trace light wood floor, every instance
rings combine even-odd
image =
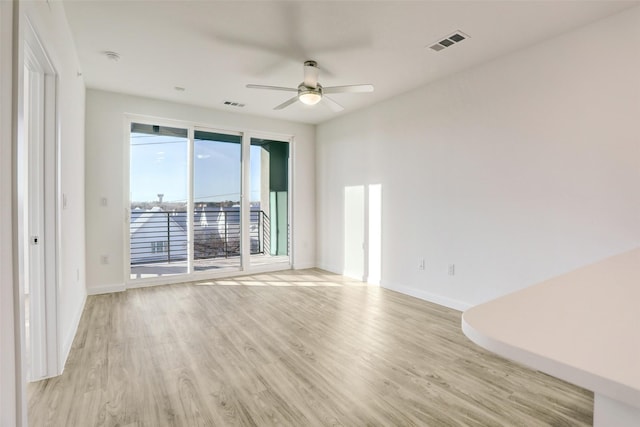
[[[29,426],[152,426],[559,426],[592,425],[592,393],[506,361],[479,349],[461,333],[459,312],[376,287],[369,287],[317,269],[240,277],[232,279],[131,290],[127,292],[89,297],[63,376],[29,385]]]

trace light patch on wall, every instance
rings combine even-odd
[[[368,198],[368,222],[369,226],[368,241],[368,258],[367,267],[368,272],[367,277],[367,281],[371,284],[380,285],[382,269],[382,184],[376,184],[374,185],[369,185]]]
[[[379,285],[381,280],[382,264],[382,184],[347,186],[344,191],[344,255],[343,274],[372,284]]]
[[[344,192],[344,258],[343,275],[364,280],[364,262],[365,214],[364,185],[353,186],[345,187]]]

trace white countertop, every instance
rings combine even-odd
[[[462,330],[476,344],[505,357],[629,405],[640,408],[640,248],[590,265],[472,308],[463,313]]]

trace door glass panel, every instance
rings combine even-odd
[[[139,278],[178,274],[188,273],[188,233],[187,196],[187,176],[188,130],[162,126],[132,123],[130,138],[130,197],[131,203],[130,226],[130,278]]]
[[[186,275],[196,271],[208,271],[222,269],[239,270],[245,259],[248,265],[289,263],[290,243],[289,204],[289,143],[256,138],[251,139],[248,152],[243,152],[242,135],[197,129],[192,132],[185,128],[175,128],[150,124],[132,123],[130,137],[130,275],[131,279],[147,278],[170,275]],[[246,187],[249,191],[248,206],[241,206],[243,163],[248,167],[250,181]],[[245,208],[249,213],[249,223],[243,223],[242,213]]]
[[[194,157],[193,161],[194,185],[194,269],[197,271],[232,267],[236,268],[240,266],[241,244],[241,211],[240,206],[241,184],[241,136],[195,130],[194,139]]]
[[[285,142],[252,138],[250,156],[250,201],[251,205],[250,222],[251,252],[251,265],[257,265],[289,261],[290,234],[289,229],[289,199],[288,195],[289,181],[288,163],[289,159],[289,144]]]

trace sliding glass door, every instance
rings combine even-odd
[[[242,139],[241,135],[232,135],[196,130],[194,140],[193,182],[194,215],[193,219],[194,265],[195,270],[205,270],[226,267],[239,267],[241,259],[241,181]]]
[[[130,279],[147,279],[160,276],[181,275],[211,271],[236,271],[250,267],[289,262],[290,243],[289,162],[289,143],[280,141],[245,137],[239,133],[215,131],[187,126],[183,128],[133,122],[130,127],[130,222],[128,231]],[[244,199],[241,194],[250,194]]]
[[[163,126],[132,123],[130,138],[130,219],[129,224],[130,258],[130,278],[137,278],[188,273],[188,178],[188,130]]]

